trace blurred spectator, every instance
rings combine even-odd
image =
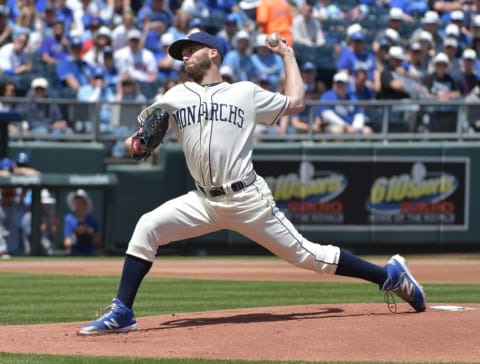
[[[111,47],[111,30],[105,26],[101,26],[96,33],[94,37],[94,43],[93,47],[88,50],[83,56],[82,59],[90,64],[94,68],[102,67],[104,63],[103,59],[103,55],[104,55],[103,51],[105,47]]]
[[[99,121],[98,129],[101,132],[111,132],[111,127],[110,123],[112,114],[112,107],[109,103],[114,101],[115,97],[114,92],[107,86],[105,82],[103,70],[98,68],[93,71],[88,84],[81,86],[78,91],[76,100],[92,104],[93,107],[89,109],[89,120],[85,121],[87,131],[91,131],[93,129],[89,125],[94,125],[93,122],[97,120]],[[99,114],[95,115],[96,110]]]
[[[471,20],[469,29],[469,33],[472,38],[472,41],[475,35],[480,32],[480,14],[475,14],[477,15],[474,15],[472,20]]]
[[[12,42],[5,45],[0,48],[0,70],[6,75],[13,76],[24,75],[30,73],[32,69],[32,55],[27,46],[29,36],[25,31],[14,35]]]
[[[85,19],[84,29],[83,33],[76,28],[68,32],[71,38],[76,37],[80,37],[82,41],[82,53],[81,51],[82,56],[87,52],[94,46],[94,42],[95,36],[99,29],[103,26],[103,22],[101,18],[97,15],[87,15],[87,19]]]
[[[95,254],[95,250],[99,243],[99,232],[100,226],[97,220],[92,214],[94,206],[90,197],[85,190],[80,189],[70,192],[67,196],[67,205],[71,212],[64,217],[64,245],[67,255],[78,256],[90,256]]]
[[[142,110],[146,107],[147,99],[145,95],[140,90],[137,81],[128,75],[121,75],[117,85],[114,101],[122,103],[112,105],[110,127],[111,125],[111,133],[117,136],[119,140],[111,145],[111,156],[115,158],[121,158],[126,157],[124,143],[124,139],[131,134],[138,128],[137,117],[141,110]]]
[[[405,46],[407,39],[402,37],[402,30],[405,23],[411,21],[411,17],[404,13],[403,9],[396,7],[392,7],[389,11],[388,19],[388,23],[386,27],[375,32],[375,40],[371,48],[375,51],[379,46],[378,42],[382,39],[388,39],[394,45],[398,45]]]
[[[367,70],[367,72],[369,81],[373,82],[374,78],[373,73],[377,66],[374,54],[366,47],[366,42],[365,33],[362,31],[357,31],[350,36],[347,47],[343,47],[337,61],[337,71],[346,73],[349,75],[353,75],[356,67],[361,63]]]
[[[443,43],[443,46],[445,46],[445,41],[449,39],[455,39],[458,43],[457,48],[460,56],[464,49],[470,47],[472,39],[469,34],[461,32],[459,27],[455,24],[451,23],[445,27]]]
[[[112,46],[114,50],[120,49],[128,45],[128,31],[132,29],[136,29],[134,12],[129,11],[125,11],[122,18],[122,23],[118,25],[113,29],[112,34]]]
[[[13,32],[14,37],[21,33],[28,33],[28,44],[29,51],[33,52],[37,50],[40,45],[42,40],[41,27],[41,23],[40,18],[36,16],[35,7],[27,5],[21,8],[19,15],[16,19],[15,23],[12,24]]]
[[[403,77],[405,70],[403,67],[403,63],[405,60],[405,54],[403,49],[397,46],[395,46],[390,48],[388,53],[387,64],[380,76],[381,87],[380,91],[377,95],[379,99],[403,99],[410,98],[409,88],[405,77]]]
[[[384,69],[387,65],[388,59],[388,53],[390,46],[390,42],[386,39],[381,39],[378,44],[378,48],[374,54],[377,67],[374,71],[374,79],[372,87],[374,89],[375,93],[379,93],[381,89],[381,85],[380,76]],[[362,65],[357,67],[364,68],[366,67]],[[368,78],[368,72],[367,74],[367,80]]]
[[[240,30],[236,36],[236,48],[228,52],[225,56],[222,64],[230,67],[233,69],[236,81],[243,81],[252,80],[255,75],[255,66],[252,60],[252,56],[250,52],[250,34],[244,30]]]
[[[131,12],[130,1],[119,0],[108,1],[105,7],[103,12],[101,14],[102,19],[104,20],[104,24],[111,28],[121,24],[123,20],[123,17],[126,12]]]
[[[42,43],[38,52],[40,55],[43,62],[47,64],[55,65],[68,56],[68,52],[69,42],[65,34],[65,26],[63,20],[57,19],[54,23],[52,29],[52,35],[48,37],[45,37]]]
[[[418,42],[413,42],[409,47],[407,57],[406,59],[408,63],[408,70],[410,77],[418,81],[421,81],[423,77],[427,74],[428,70],[428,65],[429,57],[425,57],[422,51],[422,45]]]
[[[256,9],[256,23],[258,32],[261,33],[270,34],[276,32],[280,33],[282,37],[286,39],[288,45],[292,46],[293,45],[291,29],[293,18],[289,3],[285,0],[261,0]]]
[[[190,14],[191,18],[203,18],[207,19],[210,15],[210,13],[209,9],[203,0],[184,0],[181,5],[181,9],[189,14]]]
[[[186,11],[182,9],[178,9],[175,13],[172,26],[168,28],[168,33],[172,34],[175,40],[182,39],[186,36],[189,31],[189,23],[191,19],[191,14]]]
[[[397,7],[402,9],[404,13],[412,17],[418,18],[422,16],[429,9],[429,5],[427,0],[389,0],[390,7]]]
[[[27,176],[32,176],[39,175],[40,171],[36,169],[31,166],[30,159],[29,155],[25,152],[19,152],[16,157],[14,161],[13,173],[22,175]]]
[[[4,178],[8,178],[12,175],[14,168],[14,163],[11,159],[7,158],[2,158],[4,159],[0,159],[0,177]]]
[[[316,119],[321,118],[323,124],[325,124],[325,130],[327,133],[338,134],[346,133],[351,134],[361,133],[362,134],[372,134],[372,129],[365,125],[365,116],[363,108],[357,105],[320,105],[315,113]],[[356,97],[348,91],[348,86],[349,78],[347,74],[343,72],[339,72],[334,75],[332,88],[324,93],[319,100],[324,101],[357,101]]]
[[[475,63],[477,56],[476,52],[471,49],[466,49],[464,51],[458,68],[451,68],[451,74],[459,86],[459,90],[462,96],[468,95],[477,85],[477,81],[478,75],[475,67]]]
[[[60,220],[55,210],[56,198],[52,196],[48,189],[42,189],[40,196],[40,231],[41,237],[40,241],[43,255],[52,255],[55,244],[58,234]],[[32,231],[32,216],[31,211],[26,212],[21,221],[22,226],[23,238],[22,236],[26,254],[28,255],[31,249]]]
[[[324,44],[325,40],[320,19],[312,17],[313,7],[309,2],[305,1],[301,6],[298,14],[293,19],[291,32],[294,45],[295,44],[304,44],[308,46],[320,46]]]
[[[330,19],[346,19],[346,14],[341,10],[339,6],[338,6],[330,0],[305,0],[305,2],[310,2],[313,6],[313,17],[318,18],[321,20]]]
[[[429,33],[431,37],[432,48],[435,50],[441,49],[443,42],[442,38],[439,32],[440,24],[440,17],[436,11],[429,10],[425,12],[425,13],[421,20],[422,27],[414,31],[410,38],[410,42],[419,41],[421,40],[421,36],[423,31],[425,31]]]
[[[161,44],[161,38],[168,28],[164,18],[157,16],[145,17],[145,22],[143,28],[143,39],[144,37],[143,47],[149,50],[157,57],[159,53],[163,52]]]
[[[460,96],[458,86],[448,70],[450,65],[450,61],[448,57],[445,53],[438,53],[433,59],[434,71],[428,74],[423,80],[423,84],[427,87],[430,97],[438,100],[445,101],[454,99]]]
[[[226,46],[226,50],[225,50],[224,54],[231,50],[235,49],[236,41],[236,35],[239,29],[238,24],[238,20],[235,14],[229,14],[225,19],[223,28],[219,31],[217,35],[222,38]]]
[[[103,70],[104,77],[105,81],[105,85],[110,88],[112,92],[116,92],[119,79],[120,75],[117,67],[114,60],[114,52],[111,46],[107,46],[103,48],[103,65],[99,68]]]
[[[138,81],[143,82],[154,82],[157,78],[157,66],[154,54],[149,50],[141,48],[140,41],[142,35],[140,31],[136,29],[131,29],[128,33],[128,45],[125,47],[115,52],[114,57],[115,63],[118,67],[121,74],[128,74]]]
[[[460,66],[460,62],[458,57],[457,56],[459,47],[458,45],[458,41],[454,38],[450,38],[450,37],[445,39],[444,44],[443,53],[444,53],[448,56],[450,63],[450,67],[453,71],[453,69],[458,69]]]
[[[445,14],[455,10],[461,10],[462,8],[463,1],[459,0],[434,0],[431,6],[433,8],[431,9],[436,11],[440,14]]]
[[[405,52],[401,47],[395,46],[389,49],[387,66],[385,67],[380,76],[380,92],[377,93],[377,98],[382,99],[404,100],[413,99],[420,99],[426,97],[426,91],[422,84],[410,76],[405,66]],[[416,104],[408,102],[404,104],[393,104],[389,111],[389,117],[390,127],[392,131],[400,131],[407,132],[412,131],[416,128],[418,109]]]
[[[233,70],[230,66],[226,65],[220,67],[220,73],[224,82],[231,83],[235,82],[235,75]]]
[[[10,9],[7,5],[1,4],[0,5],[0,47],[11,42],[12,40],[12,34],[13,30],[9,22]]]
[[[16,85],[14,81],[6,79],[7,80],[2,80],[0,83],[0,111],[13,111],[17,110],[17,105],[13,103],[3,101],[3,98],[11,98],[18,97]]]
[[[138,11],[137,16],[137,26],[143,30],[143,26],[145,23],[145,18],[148,17],[151,19],[156,19],[156,21],[162,21],[168,29],[173,23],[173,14],[169,9],[167,1],[163,0],[150,0],[149,2],[145,2],[144,6]]]
[[[67,5],[66,0],[53,0],[52,3],[53,7],[55,8],[56,16],[63,19],[65,24],[65,28],[67,32],[70,32],[74,27],[74,16],[73,12],[69,6]]]
[[[271,83],[274,87],[274,91],[280,89],[285,75],[283,62],[279,56],[271,51],[266,45],[267,35],[262,33],[257,35],[255,42],[255,53],[251,57],[251,61],[253,64],[255,72],[255,79],[258,81],[262,75],[262,77],[266,76],[270,78]],[[280,86],[274,86],[279,84]]]
[[[360,65],[355,70],[353,81],[351,84],[351,91],[355,97],[359,100],[370,100],[375,99],[376,95],[372,87],[369,86],[368,81],[368,77],[366,69]]]
[[[476,132],[480,131],[480,75],[477,73],[477,81],[476,85],[470,92],[466,97],[465,100],[469,104],[466,109],[466,121],[468,129]]]
[[[6,112],[10,111],[15,112],[20,112],[18,105],[14,102],[8,102],[3,99],[6,98],[13,98],[21,96],[17,92],[17,88],[15,82],[12,80],[5,79],[5,80],[0,81],[0,112]],[[8,129],[9,135],[17,135],[23,132],[23,128],[26,122],[10,122],[8,125]]]
[[[25,118],[28,123],[28,132],[31,134],[36,135],[55,134],[53,135],[71,134],[72,132],[59,107],[57,104],[50,102],[45,102],[48,98],[48,94],[49,82],[44,78],[34,78],[31,83],[31,88],[27,96],[31,98],[31,102],[25,104]]]
[[[62,17],[57,17],[55,9],[50,3],[45,8],[44,12],[41,16],[41,25],[40,29],[41,29],[43,34],[43,38],[42,42],[47,38],[52,38],[54,35],[54,27],[56,22],[61,22],[65,31],[65,25]]]
[[[304,83],[306,90],[307,95],[312,99],[318,100],[318,99],[325,90],[325,84],[321,81],[317,79],[318,71],[316,65],[312,62],[306,62],[300,66],[301,73],[302,79]]]
[[[57,78],[59,82],[61,95],[67,97],[74,97],[81,86],[88,84],[91,75],[93,71],[92,67],[87,62],[82,59],[81,55],[83,42],[77,37],[72,37],[69,42],[69,56],[59,62],[57,69]]]
[[[428,97],[438,101],[448,101],[460,98],[460,92],[456,82],[450,73],[449,68],[450,62],[448,56],[444,53],[438,53],[433,59],[434,71],[430,73],[423,79],[423,83],[426,87],[428,91]],[[458,111],[456,107],[447,105],[436,105],[434,106],[426,106],[423,114],[421,127],[423,131],[455,131],[456,127],[457,113]]]
[[[24,248],[21,236],[21,227],[19,223],[19,219],[21,208],[18,198],[17,192],[14,187],[2,187],[0,190],[0,205],[4,215],[3,222],[3,227],[9,233],[5,238],[7,249],[7,253],[10,255],[24,255]]]
[[[174,37],[171,33],[167,33],[163,34],[161,40],[162,52],[157,55],[156,58],[158,69],[158,75],[159,79],[163,79],[174,78],[178,77],[178,72],[183,66],[183,62],[175,59],[171,57],[168,51],[169,46],[174,42]]]
[[[238,9],[237,1],[235,0],[220,0],[222,1],[214,0],[204,0],[209,9],[210,13],[214,15],[221,16],[225,16],[228,14],[236,12]]]
[[[190,20],[189,25],[188,24],[189,29],[188,33],[191,33],[199,31],[206,31],[204,22],[201,18],[195,17]]]
[[[138,84],[135,79],[127,75],[122,75],[119,81],[117,91],[115,95],[115,101],[128,101],[141,102],[143,103],[148,102],[146,96],[142,94],[139,88]],[[120,114],[123,115],[123,113]]]
[[[240,9],[238,13],[241,17],[240,24],[240,28],[246,30],[250,32],[254,31],[256,27],[256,14],[257,8],[261,0],[241,0],[238,4]]]

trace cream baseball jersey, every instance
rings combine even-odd
[[[202,186],[217,186],[240,179],[250,173],[253,169],[251,158],[255,124],[259,123],[269,125],[273,125],[287,108],[288,104],[288,97],[284,95],[265,90],[251,82],[240,82],[232,84],[224,82],[208,85],[202,85],[192,82],[186,82],[171,89],[165,94],[161,101],[150,106],[139,115],[140,122],[152,108],[161,107],[170,113],[170,128],[174,129],[178,140],[184,152],[188,168],[195,181]]]

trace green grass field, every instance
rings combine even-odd
[[[154,315],[237,308],[332,303],[383,302],[383,296],[374,285],[365,283],[285,282],[271,282],[227,281],[153,278],[147,277],[141,287],[135,305],[136,317]],[[93,319],[96,311],[102,306],[107,306],[117,291],[118,277],[91,276],[43,275],[0,273],[0,325],[87,321]],[[476,303],[480,294],[479,285],[459,284],[455,285],[429,284],[424,287],[428,293],[429,302],[456,303]],[[28,364],[59,363],[93,363],[92,358],[36,355],[21,355],[0,353],[0,363],[24,363]],[[118,358],[95,358],[95,363],[103,364],[112,363],[160,363],[164,364],[181,363],[220,363],[225,361],[191,360],[157,360]],[[228,361],[229,364],[246,363],[243,361]]]

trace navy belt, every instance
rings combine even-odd
[[[196,187],[208,197],[217,197],[223,195],[229,194],[230,189],[232,193],[240,191],[252,184],[256,180],[256,175],[254,171],[251,171],[248,176],[242,179],[229,183],[224,186],[217,186],[205,187],[200,185],[196,182]]]

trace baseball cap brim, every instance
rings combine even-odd
[[[175,59],[179,60],[183,60],[182,51],[185,46],[195,44],[199,44],[217,50],[223,59],[223,52],[222,47],[219,41],[212,36],[204,32],[192,33],[194,34],[189,35],[189,38],[181,39],[176,41],[171,44],[168,50],[169,54]]]

